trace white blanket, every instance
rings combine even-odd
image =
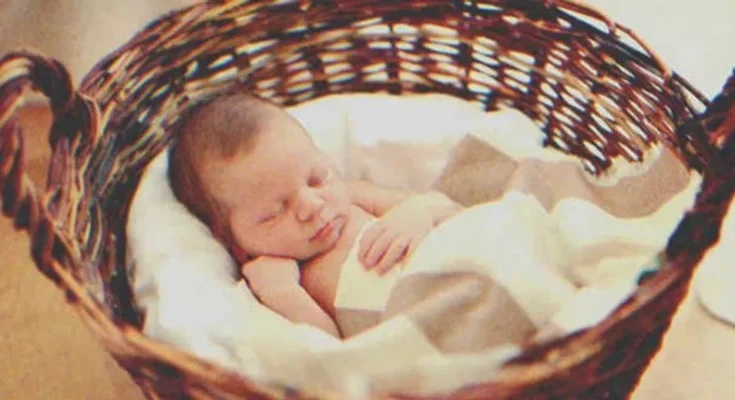
[[[166,179],[166,154],[162,154],[149,166],[134,198],[128,224],[129,259],[134,270],[134,290],[138,304],[146,311],[145,333],[259,380],[271,380],[292,385],[339,390],[357,397],[371,391],[397,391],[416,394],[441,392],[490,378],[504,358],[516,354],[519,347],[509,344],[471,353],[441,353],[412,326],[412,322],[399,315],[342,343],[312,327],[290,323],[259,304],[246,288],[236,285],[231,271],[237,270],[229,256],[204,227],[175,200]],[[453,146],[470,131],[516,158],[566,159],[553,151],[539,149],[538,140],[543,134],[512,111],[486,115],[457,100],[439,96],[421,96],[414,107],[409,99],[355,97],[333,98],[314,104],[310,114],[308,106],[293,110],[323,149],[338,161],[347,175],[371,178],[378,183],[400,186],[412,181],[418,190],[431,186],[447,162]],[[535,256],[540,265],[559,266],[565,252],[559,241],[581,247],[598,245],[613,238],[624,237],[643,245],[641,253],[610,259],[583,270],[567,271],[552,269],[551,274],[573,275],[584,281],[587,288],[558,297],[558,306],[545,311],[543,316],[569,332],[601,320],[631,289],[646,261],[662,248],[684,209],[690,205],[698,181],[695,176],[687,188],[645,219],[611,220],[598,210],[572,198],[559,203],[550,212],[524,192],[510,193],[490,209],[502,216],[504,206],[517,215],[543,212],[545,223],[534,217],[505,224],[466,225],[470,222],[450,224],[432,236],[466,237],[468,230],[483,231],[477,235],[494,236],[496,249],[509,249],[522,241],[538,243],[540,237],[556,241],[555,251],[532,246],[522,251],[528,256]],[[402,156],[387,149],[424,149],[427,163],[406,173],[385,168]],[[407,122],[397,125],[405,131],[389,131],[376,125],[387,119],[371,114],[364,101],[381,101],[392,106],[379,112],[414,116]],[[374,121],[372,129],[393,140],[368,140],[369,133],[344,121]],[[430,112],[422,112],[433,97],[439,120],[432,120]],[[345,109],[350,104],[360,104],[343,115],[328,110]],[[511,280],[516,289],[524,290],[522,276]],[[425,257],[423,268],[432,269],[432,262],[433,257]],[[453,128],[443,136],[436,126]],[[335,134],[336,141],[326,139],[328,134]],[[348,126],[352,135],[339,131]],[[590,229],[603,225],[609,230]],[[513,236],[506,228],[515,226]],[[473,254],[463,247],[461,254]]]

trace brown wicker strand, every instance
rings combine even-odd
[[[729,173],[735,162],[734,76],[702,117],[685,124],[709,104],[706,98],[667,66],[637,34],[579,0],[379,0],[245,1],[206,1],[166,15],[148,25],[125,44],[95,65],[74,93],[66,69],[56,61],[28,52],[11,53],[0,60],[0,190],[4,212],[31,235],[33,256],[38,268],[61,288],[82,319],[131,375],[149,398],[339,398],[338,394],[266,384],[238,375],[143,335],[133,306],[125,268],[125,224],[132,196],[145,166],[171,139],[171,125],[198,100],[235,84],[288,106],[335,93],[443,93],[465,99],[484,111],[513,106],[532,118],[546,133],[546,145],[581,158],[592,173],[605,174],[617,161],[640,162],[657,142],[671,147],[692,168],[705,173],[704,186],[694,209],[687,214],[670,240],[660,272],[641,283],[636,293],[600,325],[553,342],[530,346],[503,368],[494,380],[438,398],[527,399],[573,399],[628,398],[658,348],[701,257],[717,240],[719,227],[735,188]],[[46,192],[37,191],[26,176],[22,164],[23,142],[14,116],[27,89],[36,89],[48,97],[55,117],[49,137],[53,152]]]

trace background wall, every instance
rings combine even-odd
[[[49,398],[78,398],[131,399],[139,397],[137,390],[125,373],[116,366],[102,348],[64,304],[62,295],[35,270],[28,256],[27,240],[24,234],[14,233],[9,222],[0,218],[0,372],[0,398],[44,399]],[[68,67],[77,82],[104,54],[119,46],[154,17],[172,8],[190,4],[189,0],[0,0],[0,53],[22,46],[34,48],[59,59]],[[604,11],[614,20],[635,30],[658,52],[667,63],[710,97],[717,93],[735,63],[735,29],[731,29],[735,6],[732,0],[588,0],[591,4]],[[735,329],[711,319],[690,296],[681,307],[660,353],[645,376],[634,399],[712,399],[735,398],[735,388],[730,381],[735,374]],[[37,179],[42,181],[47,157],[43,135],[30,137],[29,171]],[[32,114],[27,119],[42,133],[49,119]],[[23,331],[13,330],[14,326],[29,327]]]
[[[0,53],[21,47],[28,47],[36,49],[47,55],[58,58],[68,67],[77,81],[104,55],[122,44],[137,31],[154,18],[172,9],[192,4],[193,0],[128,0],[124,1],[104,0],[0,0]]]

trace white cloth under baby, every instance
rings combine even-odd
[[[223,249],[206,250],[219,244],[175,199],[166,178],[166,157],[162,153],[147,169],[132,205],[128,229],[129,258],[136,266],[135,288],[138,305],[148,310],[145,333],[209,360],[225,365],[252,378],[266,377],[293,387],[322,387],[357,395],[373,390],[384,392],[395,390],[410,394],[433,394],[490,378],[506,357],[516,354],[518,348],[511,346],[482,353],[459,355],[441,353],[419,335],[407,318],[394,318],[342,342],[310,326],[290,323],[258,303],[250,293],[228,281],[210,276],[213,270],[229,271],[232,263]],[[421,103],[408,122],[401,123],[377,114],[369,107],[353,107],[348,113],[366,113],[362,118],[345,118],[346,104],[337,98],[333,103],[324,103],[323,112],[313,114],[309,104],[300,109],[302,116],[310,117],[310,132],[319,146],[335,158],[346,171],[359,172],[367,168],[370,177],[387,179],[379,184],[420,182],[424,186],[434,181],[450,151],[452,143],[467,132],[474,132],[516,158],[558,153],[537,145],[544,135],[537,127],[513,110],[488,115],[456,99],[446,100],[457,105],[449,108],[443,101],[437,112]],[[400,169],[387,169],[390,163],[376,157],[356,162],[355,158],[374,154],[354,150],[355,145],[377,153],[386,150],[376,143],[355,140],[373,136],[376,131],[383,137],[436,149],[425,154],[437,154],[435,158],[417,157],[414,161],[426,175],[420,180]],[[608,226],[607,221],[591,219],[588,211],[571,202],[565,212],[557,213],[557,221],[568,225],[572,221],[588,222],[561,230],[566,241],[574,243],[577,238],[588,239],[578,245],[590,245],[591,232],[582,228]],[[343,278],[362,290],[380,290],[368,301],[385,303],[387,294],[403,274],[380,276],[358,267]],[[556,318],[571,330],[605,317],[612,301],[600,312],[584,321]],[[593,303],[573,295],[561,316],[585,315],[578,305]],[[339,293],[336,303],[359,306],[357,291]],[[497,234],[495,246],[510,250],[514,243],[509,235]],[[390,103],[403,118],[402,105],[415,101],[409,95]],[[627,229],[618,229],[619,236],[641,233],[640,224],[633,224]],[[361,124],[370,118],[391,122],[378,126]],[[456,239],[458,245],[474,236],[466,231]],[[663,243],[671,229],[666,224],[660,230]],[[436,131],[436,140],[425,139],[428,130]],[[399,153],[390,159],[403,161],[406,153]],[[599,274],[583,274],[596,282]],[[557,257],[548,252],[552,264]],[[441,124],[436,121],[445,117],[447,122]],[[483,126],[488,133],[477,133]],[[195,256],[201,250],[203,259]],[[563,216],[576,216],[573,221]],[[479,237],[474,242],[486,243]]]

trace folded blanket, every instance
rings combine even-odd
[[[568,160],[552,161],[530,157],[514,159],[477,136],[470,135],[458,144],[436,187],[470,207],[438,227],[429,235],[403,267],[381,277],[365,270],[354,256],[347,259],[340,277],[335,304],[338,326],[347,337],[358,334],[399,316],[408,323],[396,326],[410,331],[441,353],[471,353],[502,344],[515,344],[529,339],[540,329],[552,325],[563,333],[584,328],[604,318],[633,291],[640,274],[650,267],[648,263],[663,247],[685,207],[690,204],[699,179],[692,178],[669,151],[661,151],[633,174],[615,179],[593,179],[576,163]]]
[[[700,176],[689,172],[671,151],[662,146],[654,147],[647,156],[645,163],[636,164],[618,163],[607,174],[597,177],[586,172],[578,160],[561,154],[553,150],[540,148],[532,139],[525,144],[518,140],[507,140],[509,131],[501,125],[504,121],[510,127],[521,127],[527,119],[515,112],[507,112],[494,119],[495,125],[481,125],[456,146],[445,169],[435,182],[435,187],[466,206],[496,200],[513,191],[525,194],[537,200],[554,226],[557,244],[553,260],[547,259],[547,264],[554,265],[577,286],[609,284],[615,281],[633,281],[643,265],[660,250],[662,250],[685,210],[692,205],[701,180]],[[514,148],[508,148],[508,143],[515,143]],[[533,132],[533,127],[528,127],[527,132]]]
[[[545,212],[534,199],[521,193],[511,192],[500,200],[471,207],[447,221],[429,234],[405,265],[382,277],[365,270],[355,258],[345,263],[340,279],[335,304],[338,323],[344,334],[352,335],[399,315],[407,317],[426,340],[442,352],[471,352],[489,348],[495,345],[516,342],[533,334],[572,296],[577,288],[542,261],[549,259],[544,250],[551,247],[547,241],[554,240],[552,227],[545,218]]]

